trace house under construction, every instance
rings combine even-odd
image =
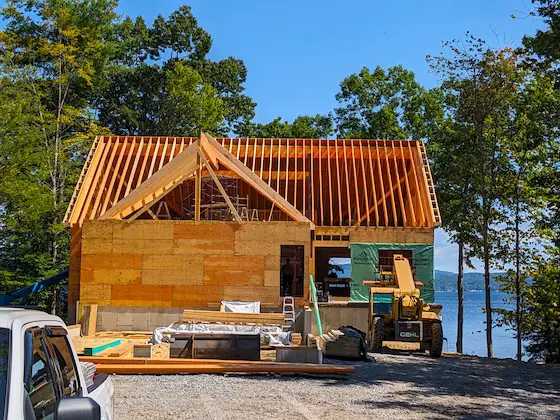
[[[380,272],[391,270],[394,252],[409,258],[419,280],[424,283],[423,298],[433,300],[433,248],[434,228],[441,224],[424,142],[412,140],[353,140],[214,138],[203,132],[199,138],[106,136],[95,139],[64,219],[72,231],[69,295],[69,313],[73,313],[77,300],[82,305],[99,304],[98,325],[101,330],[144,330],[174,322],[184,308],[217,308],[222,300],[260,301],[263,310],[280,310],[283,295],[295,296],[298,308],[309,303],[309,275],[313,275],[323,301],[321,308],[338,308],[334,317],[345,318],[340,308],[360,307],[368,295],[362,284],[363,280],[378,279]],[[340,262],[337,258],[351,259],[351,271]],[[338,323],[360,324],[346,318]]]

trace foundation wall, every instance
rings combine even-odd
[[[181,319],[182,312],[185,307],[155,307],[151,308],[143,307],[126,307],[98,306],[96,332],[109,331],[152,331],[158,327],[166,327]],[[305,309],[296,309],[296,322],[294,328],[296,332],[303,332],[306,330],[305,319],[311,320],[311,316],[306,316]]]
[[[89,220],[84,222],[81,232],[81,258],[71,260],[73,272],[79,265],[79,299],[81,305],[97,304],[101,306],[122,307],[150,307],[149,313],[167,313],[156,308],[217,308],[222,300],[260,301],[263,308],[280,306],[280,245],[304,245],[304,261],[309,261],[310,245],[310,227],[308,223],[285,222],[247,222],[240,225],[228,222],[146,221]],[[309,264],[304,264],[304,291],[309,289]],[[177,318],[173,309],[173,319]]]

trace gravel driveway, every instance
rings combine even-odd
[[[443,357],[437,361],[421,355],[375,355],[375,361],[351,363],[357,367],[356,373],[345,379],[268,375],[232,375],[112,376],[116,390],[115,419],[271,419],[277,420],[316,419],[348,420],[357,418],[390,419],[495,418],[499,419],[520,418],[539,418],[560,419],[560,366],[539,366],[507,360],[493,360],[471,357]]]

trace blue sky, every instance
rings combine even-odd
[[[416,73],[417,79],[427,87],[437,84],[437,78],[430,73],[424,57],[441,53],[442,41],[463,37],[467,31],[486,40],[493,46],[519,45],[523,34],[533,33],[539,24],[538,18],[527,17],[531,4],[530,0],[471,0],[467,1],[433,0],[392,2],[382,1],[285,0],[281,1],[263,0],[165,0],[158,2],[143,0],[120,0],[119,11],[130,16],[142,15],[149,24],[160,13],[166,16],[182,4],[189,4],[200,25],[210,33],[213,39],[211,58],[216,60],[230,56],[241,58],[248,68],[247,92],[258,103],[256,119],[264,123],[278,116],[291,120],[301,114],[327,113],[336,106],[335,95],[342,79],[366,66],[373,68],[377,65],[387,67],[400,64]],[[518,15],[518,19],[512,19],[511,14]]]
[[[160,13],[166,16],[182,4],[189,4],[200,25],[210,33],[213,39],[211,58],[216,60],[231,56],[242,58],[248,69],[246,91],[257,102],[256,121],[267,122],[279,116],[289,120],[304,114],[329,113],[336,105],[335,97],[342,79],[366,66],[373,68],[378,65],[387,67],[401,64],[406,68],[415,72],[418,81],[431,88],[439,81],[430,71],[424,57],[441,53],[443,41],[462,38],[467,31],[486,40],[493,47],[518,46],[524,34],[533,34],[541,24],[539,19],[527,16],[531,8],[531,0],[474,0],[464,1],[436,0],[389,2],[373,1],[290,0],[276,1],[239,0],[235,1],[203,0],[183,1],[167,0],[156,3],[146,0],[120,0],[119,11],[130,16],[142,15],[149,23]],[[457,247],[447,241],[447,234],[438,228],[435,241],[435,269],[457,272]]]

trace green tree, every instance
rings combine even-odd
[[[560,59],[560,1],[556,0],[531,0],[535,6],[535,10],[528,13],[532,16],[537,15],[544,19],[545,28],[537,30],[534,36],[527,35],[523,39],[523,44],[530,54],[525,59],[527,63],[538,69],[547,71],[550,70],[558,77],[558,63]]]
[[[512,165],[505,146],[509,134],[507,129],[515,109],[515,98],[524,80],[517,56],[509,49],[493,51],[486,48],[483,41],[469,35],[463,44],[453,41],[446,44],[450,51],[450,55],[431,58],[432,67],[443,78],[443,87],[446,96],[454,97],[454,106],[447,110],[454,121],[462,125],[466,135],[472,139],[468,151],[475,159],[472,169],[472,193],[476,202],[480,207],[479,217],[474,220],[475,237],[472,241],[473,252],[483,260],[485,284],[487,353],[489,358],[493,356],[492,333],[492,314],[490,280],[490,268],[501,268],[501,261],[495,256],[499,250],[500,236],[497,226],[505,220],[505,215],[499,205],[499,200],[506,188]]]
[[[105,38],[116,16],[114,12],[116,1],[100,0],[86,2],[75,0],[8,0],[0,15],[7,22],[4,31],[0,32],[0,76],[3,86],[0,92],[0,103],[6,104],[15,97],[18,103],[26,104],[20,116],[12,113],[3,116],[4,134],[2,138],[3,170],[7,175],[2,182],[3,229],[0,258],[7,263],[2,275],[9,278],[18,277],[28,281],[57,273],[68,264],[68,233],[62,223],[68,200],[77,179],[91,137],[99,131],[88,106],[97,76],[104,66],[107,49]],[[18,127],[15,132],[8,127]]]
[[[241,60],[231,57],[218,61],[211,61],[207,56],[213,44],[210,35],[199,26],[189,6],[182,6],[166,19],[159,15],[149,27],[140,16],[134,22],[128,17],[114,26],[111,44],[113,47],[108,55],[110,65],[98,84],[92,106],[97,110],[100,123],[116,134],[129,135],[194,135],[193,127],[210,131],[217,134],[228,134],[253,118],[255,104],[244,92],[243,85],[247,76],[247,70]],[[186,116],[170,115],[189,106]],[[191,106],[184,102],[190,99],[196,102]],[[168,91],[173,84],[175,88],[173,95]],[[209,115],[203,116],[206,111]]]
[[[548,191],[540,187],[535,182],[541,171],[543,160],[546,156],[548,146],[556,137],[556,128],[559,122],[556,110],[560,105],[560,98],[554,87],[554,81],[549,77],[528,73],[526,82],[516,96],[515,112],[510,125],[510,133],[505,144],[510,159],[512,163],[510,181],[506,184],[507,188],[501,198],[502,204],[508,216],[504,222],[501,259],[513,266],[502,279],[502,289],[513,294],[516,306],[514,311],[501,310],[502,320],[515,329],[517,340],[517,359],[522,360],[522,335],[523,297],[526,292],[528,280],[539,256],[539,234],[536,223],[542,219],[544,202]]]
[[[333,126],[333,121],[331,115],[322,115],[318,114],[314,116],[299,116],[291,123],[284,121],[279,117],[270,122],[265,124],[250,122],[246,124],[238,130],[238,134],[243,137],[270,138],[320,138],[325,139],[332,135],[334,131]]]
[[[532,274],[533,280],[525,295],[524,306],[526,310],[522,325],[524,336],[529,342],[526,348],[534,359],[548,363],[560,363],[560,257],[557,253],[551,258],[540,263]]]
[[[340,92],[335,96],[341,106],[335,109],[337,129],[341,138],[395,138],[400,139],[412,137],[424,140],[443,118],[440,90],[426,91],[415,79],[414,74],[400,66],[395,66],[387,70],[377,67],[372,72],[365,66],[358,74],[353,74],[343,80],[340,85]]]
[[[428,143],[432,164],[432,168],[442,221],[442,227],[458,246],[457,287],[458,300],[457,333],[456,349],[461,354],[463,350],[463,328],[464,296],[463,292],[464,266],[474,267],[471,261],[473,245],[476,241],[475,222],[480,216],[480,207],[474,189],[475,169],[477,156],[472,153],[474,146],[473,137],[467,125],[447,119]],[[454,96],[449,96],[445,106],[448,112],[452,113],[456,106]]]

